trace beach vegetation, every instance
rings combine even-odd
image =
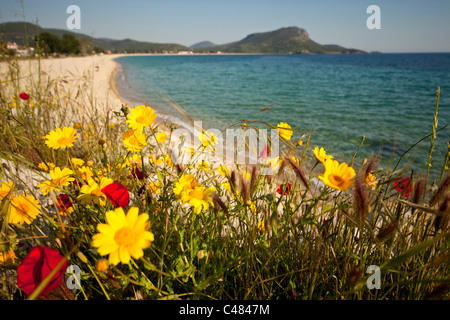
[[[236,299],[261,300],[284,299],[319,300],[389,300],[448,299],[450,286],[449,251],[450,184],[449,165],[450,146],[440,164],[440,175],[435,186],[427,182],[429,175],[412,170],[400,159],[391,159],[395,166],[381,167],[378,154],[361,160],[357,151],[365,145],[356,145],[353,158],[339,160],[333,151],[305,143],[290,143],[299,140],[296,130],[284,120],[269,127],[280,132],[280,154],[268,156],[272,141],[265,141],[265,151],[256,153],[264,160],[257,165],[216,163],[211,155],[221,147],[216,136],[207,131],[199,133],[200,145],[183,146],[183,138],[174,134],[177,125],[159,121],[157,107],[123,105],[121,109],[101,114],[96,112],[98,100],[90,99],[87,109],[83,93],[91,96],[90,79],[84,76],[70,85],[78,87],[79,95],[68,94],[62,85],[66,80],[57,77],[47,80],[21,70],[16,60],[10,59],[0,85],[0,247],[0,299],[65,299],[69,300],[142,299]],[[76,287],[69,286],[67,270],[75,265],[79,270]],[[371,266],[379,266],[379,288],[369,285]],[[436,120],[430,125],[430,159],[438,129]],[[277,167],[273,175],[263,174],[263,168]],[[183,163],[175,161],[178,152],[186,154]],[[244,118],[246,130],[256,123]],[[436,115],[440,93],[437,88]]]

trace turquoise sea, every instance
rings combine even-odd
[[[134,105],[146,103],[152,105],[162,117],[184,121],[183,116],[165,101],[164,97],[170,97],[193,118],[203,122],[203,128],[223,129],[239,121],[257,120],[267,122],[275,126],[281,121],[289,123],[294,129],[305,132],[313,131],[309,145],[322,147],[337,160],[350,162],[364,135],[365,139],[355,163],[373,154],[382,156],[382,168],[392,159],[395,164],[403,153],[418,141],[431,133],[435,109],[436,91],[440,86],[438,128],[450,124],[450,53],[394,54],[339,55],[219,55],[137,56],[127,56],[116,59],[119,65],[116,81],[120,95]],[[431,171],[434,177],[440,174],[450,138],[450,126],[437,133]],[[411,168],[417,173],[425,173],[430,145],[430,137],[419,143],[400,163],[406,165],[409,160],[415,160]],[[259,111],[272,105],[271,109],[264,112]],[[292,140],[300,138],[298,133]]]

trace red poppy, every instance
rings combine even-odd
[[[285,184],[283,184],[279,186],[279,188],[275,191],[279,194],[283,193],[282,192],[282,188],[284,191],[284,195],[288,195],[290,191],[292,188],[291,184],[289,183]]]
[[[25,100],[29,100],[29,95],[23,92],[19,94],[20,99]]]
[[[29,296],[37,287],[52,271],[63,258],[63,256],[56,250],[43,246],[36,246],[31,249],[30,253],[26,256],[18,267],[17,272],[17,285]],[[67,261],[64,261],[62,266],[39,294],[40,297],[52,291],[61,285],[63,276],[67,268]]]
[[[407,198],[408,198],[412,190],[412,185],[409,177],[407,177],[403,179],[394,183],[395,190],[403,195]]]
[[[124,186],[120,183],[112,183],[105,187],[101,190],[106,196],[113,204],[116,207],[124,207],[128,205],[129,201],[129,193],[126,187]]]
[[[59,194],[57,199],[58,203],[58,207],[64,212],[71,207],[72,207],[72,203],[68,195],[64,194]]]

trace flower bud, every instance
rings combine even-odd
[[[99,272],[105,272],[108,268],[108,261],[105,259],[100,259],[96,262],[95,269]]]

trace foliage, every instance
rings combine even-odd
[[[1,119],[0,146],[2,182],[13,182],[13,188],[3,184],[0,189],[1,253],[0,257],[2,280],[0,295],[2,299],[38,298],[37,291],[27,297],[15,281],[18,267],[33,247],[41,245],[59,251],[69,264],[80,268],[78,289],[71,290],[68,273],[59,288],[39,298],[46,299],[370,299],[375,300],[449,298],[449,244],[450,184],[448,158],[443,159],[441,180],[438,189],[430,189],[422,177],[409,174],[407,167],[377,168],[377,157],[356,163],[356,157],[347,160],[355,175],[345,165],[342,174],[327,170],[325,150],[317,160],[308,143],[295,145],[284,139],[279,169],[275,175],[262,175],[263,167],[235,165],[218,168],[207,162],[214,144],[205,143],[187,152],[189,162],[180,164],[171,160],[172,146],[182,143],[175,134],[176,124],[153,123],[151,111],[139,113],[148,120],[134,116],[127,106],[114,111],[114,117],[79,114],[84,101],[63,91],[57,78],[45,83],[30,83],[27,101],[19,97],[24,79],[17,76],[18,65],[11,59],[8,80],[1,83],[0,115]],[[105,234],[100,246],[120,240],[119,245],[129,245],[123,233],[135,231],[116,227],[111,212],[119,212],[107,188],[113,181],[129,191],[129,201],[122,202],[126,212],[144,214],[150,223],[144,226],[152,233],[151,244],[142,242],[143,256],[130,247],[131,260],[119,255],[110,260],[108,246],[99,249],[92,240],[101,232]],[[11,201],[20,194],[29,194],[40,201],[40,215],[29,224],[10,223]],[[49,131],[70,126],[77,134],[58,142],[59,150],[48,147]],[[365,273],[372,264],[380,267],[380,289],[369,289],[366,284],[371,274]],[[145,143],[128,139],[129,123],[145,123],[139,137],[144,136]],[[69,173],[63,183],[57,176],[48,177],[51,164]],[[345,191],[321,184],[319,174],[326,176],[332,187],[339,184],[338,178],[346,179]],[[44,181],[55,183],[44,196],[36,186]],[[81,78],[78,91],[90,91],[86,79]],[[38,177],[31,181],[19,173],[24,170]],[[166,139],[156,138],[161,131],[168,133]],[[72,123],[75,115],[84,118],[82,122]],[[125,139],[133,148],[128,151],[124,144]],[[141,220],[139,235],[145,234]],[[108,229],[108,223],[118,229]]]

